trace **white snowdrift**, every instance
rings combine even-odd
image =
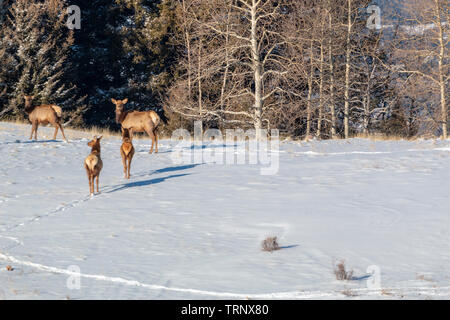
[[[130,181],[123,179],[119,139],[104,137],[102,145],[103,170],[100,178],[101,194],[90,199],[83,159],[90,152],[85,133],[68,132],[69,144],[51,140],[52,128],[39,128],[39,142],[28,142],[29,126],[0,123],[0,299],[66,299],[246,299],[351,299],[450,298],[450,209],[450,141],[376,142],[359,139],[303,143],[281,142],[279,174],[272,176],[262,176],[257,165],[174,164],[170,155],[174,145],[169,141],[161,141],[159,154],[148,155],[150,140],[134,140],[136,151]],[[334,259],[345,259],[347,268],[354,270],[354,281],[337,281],[333,273]],[[261,240],[272,235],[278,236],[282,250],[271,253],[261,251]],[[81,289],[74,290],[67,288],[67,280],[76,275],[68,266],[77,266],[80,270]],[[366,272],[369,266],[378,266],[381,271],[380,288],[369,285],[376,280]],[[6,265],[11,265],[15,270],[7,272]]]

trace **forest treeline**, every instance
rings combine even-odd
[[[410,137],[426,135],[447,137],[449,77],[449,0],[416,0],[388,1],[384,4],[366,0],[64,0],[2,0],[0,7],[0,119],[25,119],[23,94],[34,94],[38,103],[56,103],[64,109],[64,124],[82,127],[95,125],[117,129],[112,99],[130,99],[126,108],[144,110],[155,109],[167,123],[164,128],[168,131],[181,127],[192,129],[194,121],[201,120],[206,128],[279,129],[283,134],[296,138],[346,138],[359,134],[380,134]],[[77,5],[81,10],[81,30],[71,30],[66,26],[69,5]]]

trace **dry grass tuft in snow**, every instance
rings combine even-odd
[[[346,261],[342,260],[335,264],[334,271],[337,280],[351,280],[353,276],[353,270],[347,271],[345,266],[345,262]]]
[[[280,249],[279,245],[277,241],[277,237],[267,237],[262,243],[262,250],[265,251],[271,252]]]

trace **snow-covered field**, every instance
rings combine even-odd
[[[279,174],[272,176],[262,176],[258,165],[175,164],[172,160],[172,143],[167,140],[160,141],[160,154],[148,155],[150,139],[134,140],[136,150],[130,180],[123,179],[118,137],[105,137],[102,141],[103,170],[100,178],[101,194],[90,199],[83,159],[90,153],[87,134],[74,131],[66,133],[71,143],[52,141],[53,128],[39,128],[39,142],[28,142],[30,126],[0,123],[0,299],[246,299],[423,299],[450,298],[450,141],[374,141],[359,139],[302,143],[281,142]],[[333,273],[333,262],[337,259],[345,259],[347,268],[354,270],[354,280],[338,281]],[[272,235],[277,236],[282,249],[271,253],[261,251],[261,240]],[[78,266],[80,273],[81,289],[70,289],[66,284],[76,283],[75,274],[69,266]],[[367,272],[378,267],[382,273],[371,276]],[[381,289],[375,285],[379,275]],[[6,270],[7,265],[13,266],[13,271]]]

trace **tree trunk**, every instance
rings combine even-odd
[[[345,89],[344,96],[345,100],[344,111],[344,130],[345,138],[348,139],[349,137],[349,114],[350,92],[350,70],[351,48],[351,44],[352,20],[352,0],[348,0],[348,18],[346,48],[346,55],[345,78]]]
[[[323,107],[323,101],[324,101],[323,97],[324,77],[323,69],[324,59],[324,49],[323,42],[321,42],[320,49],[320,74],[319,95],[319,107],[318,124],[316,137],[320,139],[321,138],[322,128]]]
[[[202,91],[201,72],[201,64],[202,44],[202,40],[200,39],[198,47],[198,68],[197,72],[198,82],[198,102],[200,119],[203,119],[203,114],[202,95]]]
[[[437,15],[439,34],[439,45],[440,49],[439,62],[439,75],[440,97],[441,108],[442,118],[441,116],[442,122],[442,129],[443,133],[442,138],[446,140],[448,136],[447,132],[448,120],[448,112],[446,102],[446,93],[445,80],[444,67],[445,45],[444,34],[441,16],[441,9],[440,5],[439,0],[435,0]]]
[[[187,52],[188,66],[188,92],[189,104],[191,101],[191,86],[192,88],[191,81],[191,54],[190,41],[190,37],[187,25],[186,9],[185,0],[182,1],[183,11],[183,16],[185,27],[185,39]]]
[[[254,93],[255,111],[254,127],[256,131],[256,137],[258,141],[261,138],[260,131],[262,128],[262,111],[263,107],[262,86],[262,75],[261,64],[258,47],[257,34],[257,2],[254,0],[252,0],[251,15],[251,36],[252,58],[253,69],[254,73],[255,91]]]
[[[313,62],[313,42],[311,39],[310,50],[310,72],[308,78],[308,86],[307,107],[307,122],[306,135],[306,139],[309,139],[311,134],[311,122],[312,102],[313,78],[314,67]]]
[[[370,113],[370,102],[371,104],[370,97],[370,93],[371,92],[367,91],[363,100],[364,108],[363,130],[363,133],[366,135],[370,134],[369,133],[369,129]]]
[[[329,42],[329,57],[330,79],[330,100],[331,122],[331,135],[332,139],[336,138],[336,118],[334,100],[334,66],[333,62],[332,45],[332,38],[330,35]],[[329,14],[329,30],[332,30],[332,15],[330,11]]]
[[[224,74],[221,91],[220,102],[221,109],[223,110],[224,106],[224,98],[227,81],[228,74],[229,68],[229,20],[230,14],[228,11],[228,16],[225,39],[225,69]]]

